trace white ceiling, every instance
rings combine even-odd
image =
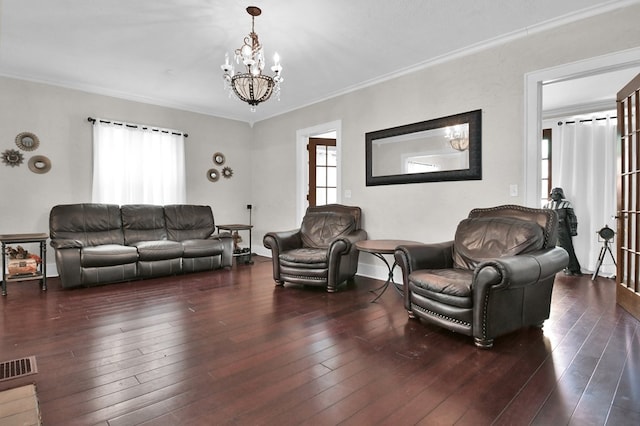
[[[102,0],[0,0],[0,75],[48,83],[113,96],[250,122],[254,122],[386,79],[506,38],[513,38],[544,27],[603,12],[635,2],[631,0],[405,0],[244,0]],[[239,47],[250,30],[251,19],[244,9],[250,5],[259,6],[264,13],[256,18],[255,27],[269,59],[276,50],[284,67],[281,101],[269,100],[252,113],[247,105],[229,96],[223,89],[220,66],[226,53]]]
[[[640,67],[630,67],[604,73],[543,85],[542,108],[544,118],[549,118],[581,115],[616,109],[616,94],[630,81],[640,73]]]

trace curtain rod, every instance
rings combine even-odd
[[[613,117],[602,117],[587,119],[583,119],[578,121],[579,123],[588,122],[596,120],[616,119],[618,117],[614,116],[611,116]],[[564,124],[574,124],[577,122],[575,121],[559,121],[556,125],[561,126]]]
[[[105,120],[99,120],[101,123],[112,124],[121,126],[125,126],[131,128],[140,128],[144,130],[148,130],[165,133],[170,133],[176,135],[183,135],[185,138],[188,137],[188,134],[183,132],[176,132],[154,128],[142,125],[123,123],[113,121]],[[93,124],[98,120],[96,119],[89,116],[87,120]]]

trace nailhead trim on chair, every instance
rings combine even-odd
[[[442,319],[458,324],[470,327],[471,325],[470,323],[443,315],[429,310],[419,306],[412,303],[411,305],[412,309],[416,309],[424,313],[441,318]]]
[[[312,277],[296,275],[288,275],[284,274],[284,275],[295,278],[301,278],[313,280],[320,281],[326,280],[325,278],[319,277]]]
[[[487,291],[487,293],[484,300],[483,312],[482,331],[483,340],[487,338],[487,329],[486,331],[487,325],[487,314],[486,316],[489,297],[489,293]]]

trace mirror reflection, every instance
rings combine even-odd
[[[434,172],[452,170],[463,170],[469,168],[468,136],[468,123],[444,128],[433,129],[386,138],[372,140],[372,151],[374,162],[372,166],[372,176],[378,176]]]
[[[453,180],[470,180],[481,179],[481,110],[470,112],[378,131],[365,134],[366,146],[367,186],[376,185]]]

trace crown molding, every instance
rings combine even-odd
[[[607,111],[611,111],[616,109],[616,101],[614,97],[608,100],[576,105],[572,105],[560,108],[542,111],[542,120],[545,120],[563,117],[567,117],[579,115],[597,113]]]

